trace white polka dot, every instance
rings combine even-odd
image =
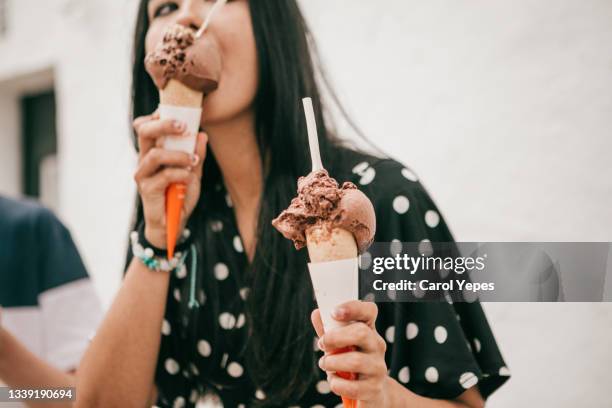
[[[222,357],[220,365],[221,367],[225,367],[227,364],[227,363],[229,356],[227,353],[224,353]]]
[[[502,366],[499,370],[499,375],[502,376],[509,376],[511,375],[510,371],[506,366]]]
[[[198,353],[204,357],[208,357],[210,356],[212,351],[211,346],[209,342],[203,339],[199,341],[198,341],[197,345]]]
[[[402,243],[398,239],[394,239],[391,241],[390,248],[390,254],[394,256],[395,256],[401,253],[402,249]]]
[[[437,211],[433,210],[428,210],[425,215],[425,220],[426,224],[431,228],[434,228],[438,226],[440,219],[440,217]]]
[[[178,397],[174,400],[173,407],[174,408],[184,408],[186,403],[185,399],[182,397]]]
[[[418,246],[418,252],[423,255],[426,256],[430,256],[434,253],[433,248],[431,241],[428,239],[424,239],[422,240],[421,240]]]
[[[244,249],[243,248],[242,242],[239,236],[235,236],[233,240],[233,244],[234,248],[237,252],[242,253]]]
[[[434,335],[435,339],[439,344],[443,344],[447,339],[448,335],[447,330],[442,326],[437,326],[434,331]]]
[[[368,302],[374,302],[375,300],[375,294],[373,293],[368,293],[364,296],[363,301]]]
[[[325,406],[320,404],[315,404],[317,405],[314,405],[310,408],[325,408]]]
[[[451,268],[446,268],[445,269],[444,264],[440,270],[439,269],[439,274],[442,279],[446,279],[449,275],[452,270]]]
[[[219,319],[220,326],[224,329],[228,330],[234,328],[236,323],[236,319],[234,315],[230,313],[225,312],[220,314]]]
[[[225,197],[226,203],[228,207],[233,207],[233,203],[231,197],[229,193],[226,193]]]
[[[218,220],[215,220],[210,223],[212,231],[215,232],[220,232],[223,228],[223,224],[222,222]]]
[[[168,373],[172,375],[174,375],[178,373],[180,369],[180,367],[177,361],[171,358],[167,358],[165,362],[165,368]]]
[[[326,394],[330,393],[331,389],[329,383],[325,380],[320,380],[316,385],[317,391],[321,394]]]
[[[194,389],[192,389],[189,400],[190,400],[191,403],[196,403],[199,397],[199,395],[198,390]]]
[[[320,351],[319,346],[318,348],[318,344],[319,338],[317,337],[315,337],[313,341],[313,350],[316,352]]]
[[[386,339],[389,343],[393,343],[394,342],[395,332],[395,326],[392,326],[388,327],[385,333],[385,337]]]
[[[171,326],[169,323],[166,319],[163,319],[162,326],[161,330],[162,334],[167,336],[171,334]]]
[[[399,371],[398,376],[399,381],[405,384],[409,382],[410,375],[408,367],[404,367]]]
[[[417,280],[415,289],[413,291],[414,296],[419,299],[424,297],[425,296],[425,292],[421,287],[420,281],[418,281]]]
[[[366,251],[363,254],[359,255],[358,260],[359,268],[363,270],[370,268],[372,261],[372,257],[370,253]]]
[[[410,206],[410,203],[407,197],[401,195],[396,197],[393,201],[393,207],[395,211],[399,214],[403,214],[407,212]]]
[[[183,263],[181,266],[177,268],[175,273],[177,278],[182,279],[186,277],[187,275],[187,269],[185,265]]]
[[[438,370],[434,367],[430,367],[426,369],[425,373],[425,377],[427,381],[431,383],[435,383],[438,381],[439,375]]]
[[[214,273],[217,280],[225,280],[229,275],[229,270],[226,264],[221,262],[218,262],[214,267]]]
[[[471,290],[467,290],[467,288],[462,291],[464,300],[468,303],[472,303],[476,301],[478,297],[478,295],[475,291]]]
[[[396,290],[388,289],[386,292],[388,297],[391,301],[395,301],[397,298],[397,292]]]
[[[262,390],[258,389],[255,394],[255,397],[260,400],[264,400],[266,397],[265,393]]]
[[[408,340],[412,340],[413,339],[417,336],[419,331],[418,327],[414,322],[413,324],[412,322],[408,324],[406,330],[406,336]]]
[[[466,372],[461,375],[459,381],[462,386],[464,389],[468,389],[474,386],[478,383],[478,378],[474,373],[470,372]]]
[[[481,351],[481,343],[478,338],[474,338],[473,343],[474,341],[474,348],[477,353]]]
[[[418,181],[418,177],[417,176],[412,170],[405,168],[403,170],[402,168],[401,174],[407,179],[414,182]]]
[[[240,289],[240,297],[244,300],[246,300],[248,296],[249,292],[250,289],[245,287],[245,288]]]
[[[175,288],[173,292],[174,297],[177,302],[180,302],[181,300],[181,293],[179,288]]]
[[[362,162],[358,164],[352,169],[353,174],[354,173],[357,174],[361,173],[366,170],[369,166],[369,163],[367,162]]]
[[[192,363],[190,366],[190,368],[193,374],[197,376],[199,375],[199,370],[196,365]]]
[[[245,323],[245,316],[244,314],[240,314],[238,317],[236,324],[236,328],[241,328]]]
[[[232,362],[228,365],[227,370],[229,375],[235,378],[241,377],[244,371],[243,368],[239,363],[235,362]]]
[[[360,177],[359,183],[362,185],[367,185],[371,183],[374,179],[376,175],[376,173],[375,169],[371,167],[360,173],[361,179]]]
[[[198,300],[201,307],[206,301],[206,296],[203,290],[200,290],[198,293]]]

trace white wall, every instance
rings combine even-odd
[[[415,169],[441,209],[459,241],[612,241],[612,2],[607,0],[423,1],[387,0],[383,2],[302,0],[333,81],[347,107],[371,139],[405,163]],[[612,338],[612,304],[497,304],[487,304],[485,308],[514,377],[490,399],[490,407],[600,407],[609,405],[609,371],[612,361],[609,345]]]
[[[577,240],[612,241],[612,166],[609,159],[612,148],[612,4],[607,0],[427,1],[301,0],[335,85],[346,105],[372,140],[417,171],[446,217],[458,240],[466,241]],[[71,229],[104,302],[108,305],[118,287],[134,190],[131,176],[135,158],[129,141],[127,105],[130,37],[135,1],[113,0],[13,0],[10,4],[11,37],[0,41],[0,192],[15,194],[19,185],[17,95],[32,82],[55,83],[58,100],[60,215]],[[491,407],[533,406],[600,407],[609,401],[606,388],[611,356],[607,346],[612,336],[612,309],[609,305],[573,304],[531,305],[489,304],[486,308],[514,378],[491,398]]]

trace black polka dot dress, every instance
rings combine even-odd
[[[205,256],[189,253],[185,265],[172,273],[164,318],[161,330],[161,344],[155,378],[159,393],[156,406],[177,408],[198,406],[204,395],[213,395],[223,407],[250,407],[256,400],[266,400],[265,390],[257,389],[253,384],[242,355],[247,335],[244,302],[250,294],[244,277],[248,262],[238,231],[230,199],[223,185],[218,185],[213,193],[221,203],[222,210],[211,214],[207,224],[209,240]],[[376,324],[377,330],[387,343],[386,362],[390,375],[414,393],[436,399],[453,399],[476,384],[485,398],[506,381],[510,375],[479,303],[445,303],[378,303],[379,314]],[[380,159],[351,152],[345,174],[332,174],[339,182],[352,181],[372,200],[377,214],[377,232],[375,240],[381,242],[446,242],[454,240],[440,213],[413,171],[390,159]],[[290,407],[342,407],[340,398],[331,392],[323,371],[300,401],[295,401]],[[219,293],[207,293],[191,271],[193,258],[204,263],[206,269],[218,282]],[[313,352],[318,356],[323,355],[316,347],[316,337],[313,329]],[[216,341],[206,333],[213,333],[216,325],[220,337]],[[212,296],[220,300],[215,307],[211,301]],[[191,332],[197,327],[197,339]]]

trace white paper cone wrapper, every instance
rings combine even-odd
[[[351,258],[342,260],[326,262],[310,263],[308,265],[315,294],[325,331],[346,325],[349,322],[339,322],[332,318],[331,313],[335,307],[349,301],[358,300],[358,279],[359,275],[358,266],[358,258]]]
[[[160,119],[172,119],[179,120],[185,123],[187,127],[185,135],[177,136],[166,136],[164,140],[164,148],[168,150],[179,151],[191,154],[194,153],[195,149],[200,122],[202,110],[201,108],[185,107],[159,104]]]

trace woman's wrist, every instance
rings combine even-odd
[[[174,252],[171,258],[164,245],[157,245],[149,240],[146,234],[146,226],[143,221],[136,230],[130,233],[131,249],[133,256],[137,258],[151,270],[168,272],[173,270],[182,265],[185,260],[187,251],[192,242],[190,229],[183,227]],[[157,242],[165,241],[165,236],[160,240],[153,240]]]
[[[151,227],[149,223],[145,223],[144,230],[144,238],[152,245],[157,248],[165,250],[167,247],[167,235],[165,227]],[[179,237],[183,236],[183,234],[186,228],[186,223],[183,222],[179,228]]]
[[[145,239],[155,247],[162,249],[166,249],[166,234],[165,229],[151,227],[147,224],[145,224],[144,231],[144,235]]]

